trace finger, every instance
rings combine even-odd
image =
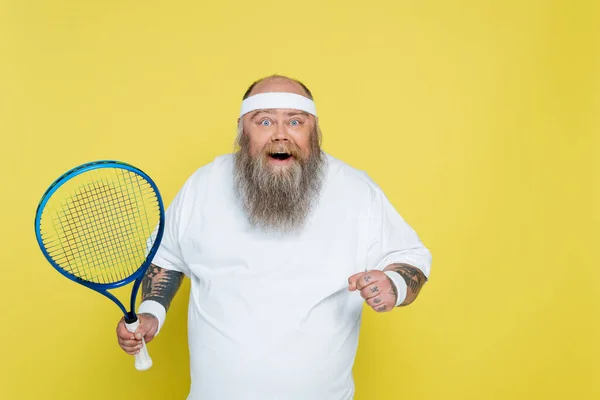
[[[119,344],[123,347],[134,347],[140,344],[141,342],[141,340],[119,340]]]
[[[139,314],[138,319],[139,325],[133,333],[127,333],[132,336],[125,339],[135,340],[139,342],[143,339],[148,343],[153,339],[158,329],[158,322],[157,318],[151,315],[143,314]]]
[[[392,307],[388,306],[384,304],[383,305],[379,305],[372,308],[377,312],[388,312],[392,310]]]
[[[380,307],[384,305],[389,307],[389,302],[385,295],[383,294],[379,294],[378,296],[370,298],[371,299],[366,300],[366,302],[370,307],[375,308]]]
[[[137,344],[133,346],[121,346],[122,349],[127,352],[131,352],[138,351],[142,346],[141,344]]]
[[[135,339],[135,337],[133,333],[128,331],[126,327],[125,326],[124,322],[120,322],[117,327],[117,335],[119,339],[126,340],[131,340]]]
[[[123,348],[123,349],[126,353],[130,355],[134,355],[140,352],[140,348],[134,347],[136,348]]]
[[[373,298],[383,293],[383,291],[380,284],[382,282],[373,282],[373,283],[363,288],[360,293],[361,293],[361,297],[366,300]]]
[[[360,276],[356,283],[356,289],[361,290],[365,288],[375,282],[377,278],[377,272],[379,271],[367,271]]]
[[[357,290],[357,283],[358,279],[366,272],[359,272],[361,273],[357,273],[349,277],[348,282],[349,286],[349,290],[352,291]]]
[[[135,336],[133,333],[129,332],[122,332],[118,333],[118,338],[121,340],[135,340]]]

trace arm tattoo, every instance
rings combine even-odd
[[[172,301],[181,284],[184,277],[183,273],[177,271],[167,270],[151,264],[146,273],[142,281],[142,296],[143,300],[153,300],[163,305],[167,311]]]
[[[427,280],[423,273],[418,269],[414,267],[406,265],[400,264],[393,264],[392,270],[396,272],[401,275],[404,279],[409,289],[415,297],[419,292]]]

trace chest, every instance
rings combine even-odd
[[[335,199],[325,197],[310,216],[304,229],[297,233],[280,235],[258,231],[249,225],[242,212],[233,201],[213,202],[187,216],[188,220],[187,225],[180,240],[183,256],[192,269],[199,268],[205,273],[233,275],[249,279],[260,276],[278,275],[283,272],[299,279],[310,279],[316,274],[334,279],[339,278],[365,269],[363,264],[366,253],[366,244],[367,215],[357,207],[338,205]]]
[[[296,307],[299,316],[314,308],[321,309],[328,307],[327,313],[337,314],[346,307],[350,295],[347,290],[348,278],[355,273],[365,270],[367,215],[358,207],[340,203],[334,198],[325,197],[312,214],[304,230],[298,234],[281,236],[259,233],[249,226],[240,210],[230,201],[207,202],[207,206],[188,215],[187,227],[180,239],[183,257],[198,281],[198,292],[205,302],[226,310],[228,302],[235,302],[237,309],[247,307],[248,314],[258,307],[268,307],[272,310],[277,310],[277,303],[286,298],[286,315],[290,315],[290,307]]]

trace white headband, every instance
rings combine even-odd
[[[278,92],[273,92],[269,93],[262,93],[254,95],[243,100],[241,108],[240,117],[241,117],[249,112],[262,109],[294,109],[304,111],[315,116],[317,116],[314,102],[310,99],[301,95],[292,93]]]

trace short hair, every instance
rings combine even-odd
[[[242,100],[244,100],[249,97],[251,92],[256,85],[261,82],[268,79],[275,78],[281,78],[289,80],[298,83],[303,89],[306,93],[307,97],[312,100],[314,100],[312,94],[305,84],[304,85],[301,81],[284,76],[275,74],[276,75],[271,75],[260,79],[252,83],[245,92]]]

